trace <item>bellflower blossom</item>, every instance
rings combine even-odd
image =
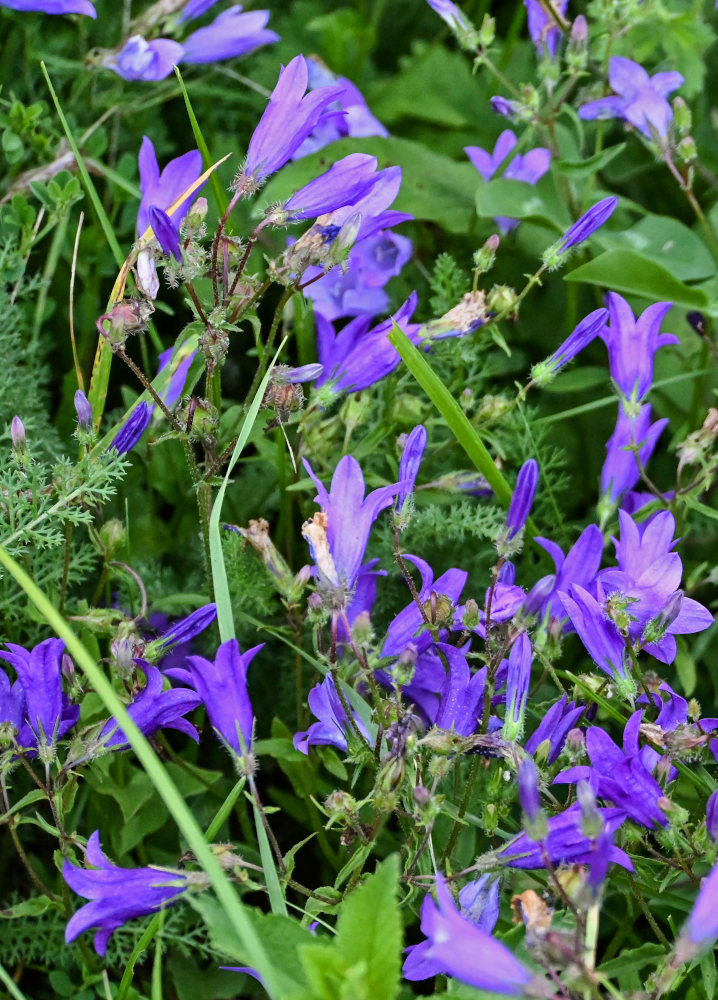
[[[88,840],[86,856],[93,869],[87,869],[76,866],[66,859],[63,863],[63,878],[73,891],[91,901],[80,908],[71,918],[66,927],[65,939],[68,944],[85,931],[94,927],[98,929],[94,939],[95,950],[99,955],[104,956],[109,938],[113,932],[130,920],[149,914],[174,903],[191,884],[192,874],[153,867],[130,869],[121,868],[112,864],[101,849],[98,830]]]
[[[460,915],[490,935],[496,924],[499,914],[499,880],[490,875],[484,875],[463,887],[459,894]],[[413,982],[444,974],[446,969],[432,956],[432,942],[428,939],[405,949],[406,956],[402,972],[403,978]],[[431,896],[427,894],[424,899],[421,910],[422,920],[422,932],[429,934],[430,918],[428,912],[434,904]],[[427,913],[426,927],[424,917],[425,909]]]
[[[479,147],[473,146],[465,147],[464,151],[485,182],[495,176],[497,171],[516,146],[517,138],[512,130],[504,130],[497,140],[492,154]],[[551,154],[547,148],[539,147],[521,155],[515,155],[502,173],[505,178],[517,180],[533,185],[547,172],[550,166]],[[502,217],[496,219],[497,224],[502,232],[506,232],[518,226],[518,220]]]
[[[240,758],[244,758],[251,750],[253,723],[254,718],[247,685],[247,670],[252,660],[265,644],[260,644],[242,653],[236,639],[229,639],[220,646],[213,662],[199,655],[189,656],[186,661],[188,670],[174,669],[166,672],[176,678],[188,680],[206,706],[209,719],[219,738]]]
[[[559,598],[583,644],[594,662],[620,686],[627,680],[627,653],[624,640],[613,623],[607,620],[602,607],[594,597],[578,584],[573,584],[567,592],[559,592]]]
[[[528,26],[530,35],[539,55],[543,55],[545,50],[552,60],[555,55],[557,45],[562,33],[555,21],[547,13],[538,0],[524,0],[528,15]],[[559,0],[554,6],[558,13],[564,17],[569,0]]]
[[[659,437],[669,421],[666,417],[651,424],[651,404],[643,404],[635,417],[628,416],[622,402],[619,406],[616,428],[606,444],[607,454],[601,473],[601,487],[602,493],[612,505],[617,504],[625,493],[633,488],[640,478],[640,470],[634,451],[636,447],[642,467],[646,466],[656,446]]]
[[[609,312],[605,309],[598,309],[588,314],[576,327],[569,336],[547,359],[534,365],[531,370],[531,380],[540,387],[549,384],[562,368],[571,361],[600,334],[608,318]]]
[[[52,745],[66,734],[78,721],[80,710],[79,706],[72,706],[62,691],[62,658],[65,645],[62,640],[50,638],[40,643],[30,650],[14,643],[5,643],[7,651],[0,649],[0,658],[8,662],[15,670],[18,679],[13,685],[5,673],[0,672],[0,723],[10,722],[16,730],[15,741],[23,749],[40,749]]]
[[[602,98],[588,103],[578,109],[579,116],[584,119],[609,118],[621,118],[635,127],[650,140],[656,137],[663,141],[667,140],[668,129],[674,113],[666,97],[684,83],[684,77],[676,71],[660,72],[651,77],[639,64],[625,57],[612,56],[609,65],[609,82],[616,95]]]
[[[183,732],[196,742],[199,738],[196,728],[182,716],[201,704],[202,699],[193,690],[178,688],[163,690],[162,674],[157,668],[139,659],[137,663],[145,674],[147,681],[146,685],[127,707],[128,713],[141,731],[146,735],[150,735],[160,729],[171,728]],[[113,716],[104,726],[97,739],[107,748],[123,749],[128,746],[126,736]]]
[[[536,755],[541,747],[545,745],[546,757],[546,763],[550,766],[557,760],[563,748],[568,734],[576,725],[585,710],[585,705],[577,705],[575,701],[567,702],[567,696],[565,692],[559,700],[554,703],[543,716],[538,727],[525,744],[525,751],[532,755]]]
[[[692,909],[676,944],[676,964],[689,961],[698,956],[712,944],[718,937],[718,864],[716,864],[703,881]]]
[[[530,613],[548,614],[550,619],[559,621],[566,618],[567,614],[559,596],[560,591],[567,591],[572,584],[578,584],[587,589],[596,576],[601,562],[603,550],[603,536],[597,525],[588,525],[565,556],[560,547],[553,541],[540,537],[534,539],[553,559],[556,569],[555,573],[544,577],[536,583],[528,595],[525,604],[526,610]],[[571,626],[567,623],[564,627],[564,632]]]
[[[395,370],[400,361],[400,356],[387,338],[396,322],[414,345],[420,341],[420,324],[408,322],[416,307],[417,295],[413,292],[392,317],[372,327],[370,317],[360,316],[353,319],[337,334],[331,322],[319,313],[315,314],[319,363],[323,364],[323,373],[315,384],[319,387],[330,381],[335,392],[357,392],[374,384]]]
[[[644,649],[663,662],[671,663],[677,654],[675,635],[702,631],[713,623],[713,616],[702,604],[681,594],[682,563],[678,554],[672,551],[674,544],[675,520],[671,511],[661,511],[639,526],[626,512],[619,510],[620,540],[613,539],[619,567],[603,570],[598,576],[599,585],[609,602],[617,597],[621,602],[626,602],[629,619],[627,630],[634,643],[640,641]]]
[[[308,754],[310,745],[331,745],[346,753],[349,748],[348,740],[357,738],[337,691],[333,677],[329,673],[321,683],[317,685],[308,693],[308,706],[318,721],[310,726],[308,730],[296,733],[293,739],[294,747],[304,754]],[[352,709],[352,718],[354,726],[370,745],[371,739],[369,732],[358,714]]]
[[[466,571],[454,568],[448,570],[435,580],[432,568],[425,560],[412,555],[404,554],[402,558],[416,566],[420,573],[421,581],[417,589],[419,601],[424,607],[428,618],[441,619],[438,623],[452,629],[454,625],[453,614],[448,614],[458,602],[469,575]],[[427,629],[418,634],[425,620],[413,599],[407,606],[394,617],[388,628],[384,645],[381,652],[382,657],[399,656],[411,642],[418,653],[429,648],[434,641],[431,634]]]
[[[609,355],[609,367],[612,379],[626,403],[641,403],[652,385],[654,354],[663,346],[680,343],[674,334],[661,334],[659,330],[663,319],[672,306],[669,301],[650,305],[637,320],[624,297],[610,291],[606,297],[610,318],[609,324],[600,333],[608,349]]]
[[[111,70],[124,79],[133,82],[137,81],[154,82],[164,79],[172,73],[174,67],[181,61],[184,50],[180,43],[166,38],[159,38],[149,41],[137,34],[130,37],[120,50],[108,52],[101,57],[100,65]]]
[[[143,401],[134,408],[124,424],[117,433],[108,447],[107,452],[115,450],[120,454],[126,454],[134,448],[141,438],[150,423],[154,407]]]
[[[308,461],[304,459],[304,464],[318,491],[315,501],[320,504],[322,511],[304,523],[302,532],[309,544],[322,588],[331,591],[344,603],[355,585],[363,559],[372,525],[381,511],[390,505],[402,486],[398,483],[374,490],[365,497],[364,477],[358,462],[347,454],[336,466],[329,491],[314,473]]]
[[[530,512],[538,483],[539,473],[538,463],[533,459],[529,459],[524,463],[519,471],[515,488],[509,506],[506,519],[507,537],[509,541],[524,527]]]
[[[373,187],[378,178],[377,169],[378,162],[376,158],[367,154],[353,153],[335,162],[328,171],[315,178],[290,197],[281,208],[270,212],[269,219],[280,218],[282,223],[318,217],[355,203]],[[283,213],[287,213],[285,221]]]
[[[516,740],[521,735],[530,681],[533,650],[528,636],[524,631],[513,644],[509,653],[505,700],[506,708],[506,713],[503,731],[503,738],[508,741]]]
[[[322,86],[331,85],[341,87],[341,92],[329,110],[342,112],[324,117],[293,154],[291,159],[297,159],[311,154],[333,142],[346,137],[388,136],[388,131],[370,111],[363,96],[356,86],[347,78],[337,76],[315,58],[308,58],[309,88],[314,90]]]
[[[209,25],[193,32],[183,42],[182,63],[206,63],[224,60],[246,55],[265,45],[279,41],[279,36],[273,31],[265,28],[270,15],[268,10],[257,10],[243,13],[240,5],[234,5],[224,11]]]
[[[544,261],[551,269],[561,262],[563,256],[570,250],[584,242],[604,224],[613,213],[618,203],[618,198],[614,196],[609,196],[596,203],[581,216],[576,222],[572,224],[562,237],[544,253]]]
[[[426,968],[440,969],[444,973],[477,988],[509,996],[522,996],[530,989],[532,995],[551,995],[547,986],[516,958],[506,946],[458,911],[442,875],[437,875],[436,882],[438,905],[428,895],[421,907],[421,928],[428,940],[428,947],[424,946],[420,954],[410,953],[403,970],[404,977],[413,980],[426,978],[437,973]]]
[[[298,55],[280,71],[279,79],[270,97],[268,105],[249,142],[246,162],[240,175],[237,187],[249,189],[258,186],[287,161],[317,125],[331,104],[340,97],[342,88],[335,86],[322,87],[307,94],[308,70],[304,56]]]
[[[426,428],[420,424],[411,431],[405,440],[399,466],[399,480],[402,485],[397,498],[396,509],[397,513],[401,513],[404,505],[414,490],[416,479],[426,445],[427,439]]]
[[[433,647],[444,655],[449,667],[449,672],[439,692],[439,707],[433,722],[438,728],[453,732],[461,736],[470,736],[476,731],[483,709],[487,669],[484,667],[472,675],[466,657],[462,651],[447,643],[435,643]]]
[[[72,14],[82,14],[95,19],[97,15],[96,10],[90,0],[0,0],[0,5],[12,10],[27,12],[41,12],[53,15]]]

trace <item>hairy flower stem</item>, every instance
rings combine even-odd
[[[244,189],[240,186],[235,192],[226,209],[219,223],[217,231],[212,244],[211,273],[215,306],[219,306],[220,302],[219,288],[217,279],[218,263],[218,253],[220,241],[223,241],[225,226],[235,206],[244,193]]]
[[[162,411],[173,429],[181,433],[183,429],[170,410],[141,370],[127,354],[124,349],[120,347],[116,347],[114,352],[120,359],[126,363],[136,376],[144,388],[150,395]]]
[[[394,554],[396,562],[409,589],[412,597],[420,613],[425,624],[432,625],[420,598],[419,594],[401,553],[399,542],[399,533],[395,528],[394,533]]]
[[[280,847],[272,830],[260,799],[254,778],[250,773],[248,780],[253,800],[261,819],[274,853],[279,870],[283,875],[286,874],[286,867]]]
[[[180,438],[195,492],[202,536],[206,576],[209,588],[210,598],[214,599],[214,590],[211,566],[210,541],[210,519],[212,507],[212,493],[210,484],[204,481],[201,474],[189,439],[183,433]]]
[[[470,803],[481,764],[481,757],[475,756],[472,763],[469,779],[466,785],[465,792],[450,834],[449,839],[443,852],[439,867],[444,870],[447,862],[450,858],[456,844],[460,830],[463,825],[462,821]]]
[[[52,901],[56,903],[56,897],[48,887],[43,882],[34,870],[22,846],[15,828],[15,821],[20,818],[13,816],[6,824],[17,853],[31,880],[35,884],[42,894]]]
[[[248,405],[252,401],[257,391],[259,384],[265,373],[272,349],[285,307],[290,300],[296,289],[292,286],[284,291],[276,308],[270,330],[266,340],[256,373],[246,398]]]

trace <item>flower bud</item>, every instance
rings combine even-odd
[[[188,235],[201,235],[204,225],[208,210],[208,200],[204,197],[198,197],[190,208],[183,225]]]
[[[488,294],[487,299],[487,306],[489,311],[493,313],[504,314],[502,313],[515,314],[518,304],[518,297],[513,288],[503,285],[495,285]]]
[[[685,163],[689,164],[694,162],[698,159],[697,147],[695,141],[692,136],[685,136],[678,144],[677,149],[680,159]]]
[[[107,313],[98,318],[96,325],[100,335],[106,337],[114,349],[124,346],[128,336],[146,331],[147,321],[155,308],[145,299],[125,299],[118,303]]]
[[[692,113],[686,101],[682,97],[678,96],[673,99],[673,118],[674,126],[678,133],[681,137],[686,136],[690,131],[692,127]]]
[[[13,448],[19,456],[26,452],[26,431],[23,423],[19,416],[15,415],[12,419],[11,424],[11,439]]]
[[[78,389],[74,395],[74,402],[77,418],[79,431],[89,431],[93,416],[92,409],[90,403],[82,390]]]
[[[496,254],[500,244],[500,239],[497,234],[493,234],[488,238],[480,249],[475,252],[473,259],[474,267],[477,274],[487,273],[493,266],[495,262]]]

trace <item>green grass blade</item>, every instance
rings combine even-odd
[[[205,838],[210,844],[214,841],[218,834],[224,822],[229,816],[245,785],[246,781],[246,777],[241,777],[235,784],[215,815],[205,833]]]
[[[259,971],[269,995],[275,998],[279,997],[275,985],[274,960],[266,951],[248,915],[245,907],[214,856],[193,814],[162,763],[143,734],[137,727],[102,670],[62,616],[30,576],[4,549],[0,546],[0,563],[16,581],[49,625],[64,642],[69,653],[82,671],[110,714],[116,718],[134,752],[160,797],[164,802],[197,860],[206,873],[228,921],[240,940],[251,965]]]
[[[217,617],[221,643],[235,637],[235,629],[228,582],[223,556],[221,540],[221,513],[225,495],[231,473],[242,452],[256,420],[273,368],[286,342],[286,338],[280,345],[253,399],[244,421],[222,483],[217,493],[210,517],[210,557],[215,599],[217,606]]]
[[[206,167],[212,165],[215,161],[211,155],[192,107],[188,93],[179,68],[175,65],[174,70],[178,80],[195,140]],[[222,186],[217,175],[213,173],[210,179],[210,184],[216,201],[218,213],[221,219],[228,206],[229,200],[227,193]]]
[[[0,982],[2,982],[6,988],[10,996],[15,1000],[27,1000],[26,996],[20,989],[12,978],[0,963]]]
[[[415,347],[401,329],[395,323],[388,337],[411,373],[437,409],[461,446],[482,476],[486,479],[500,503],[506,508],[510,504],[512,489],[497,467],[480,437],[454,398],[433,370],[420,350]]]

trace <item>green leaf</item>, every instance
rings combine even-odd
[[[565,213],[558,204],[550,204],[551,184],[533,185],[519,180],[504,178],[497,178],[482,184],[476,192],[475,201],[477,214],[484,218],[506,217],[517,219],[531,219],[543,222],[553,229],[562,232],[564,228],[561,218]]]
[[[583,160],[555,159],[552,164],[552,168],[565,175],[574,178],[592,178],[626,148],[628,144],[624,142],[610,147]]]
[[[375,872],[345,899],[337,924],[337,934],[334,944],[348,968],[364,963],[362,1000],[393,1000],[399,988],[403,937],[402,921],[397,900],[399,869],[398,855],[393,855],[378,866]]]
[[[716,275],[716,265],[711,254],[699,236],[678,220],[668,216],[648,215],[631,228],[621,231],[596,233],[596,241],[606,248],[625,248],[634,251],[664,267],[681,281],[706,279]]]
[[[640,946],[624,951],[618,956],[602,964],[597,970],[605,976],[618,979],[620,984],[622,978],[628,974],[639,971],[648,964],[655,966],[665,954],[665,948],[660,944],[653,942],[647,942]]]
[[[678,279],[663,266],[635,251],[624,249],[613,249],[604,252],[594,259],[576,268],[564,276],[567,282],[579,282],[596,285],[615,291],[636,295],[655,301],[671,301],[676,305],[691,309],[704,309],[709,301],[703,290],[691,288]]]
[[[35,896],[21,902],[11,907],[0,909],[0,918],[9,919],[25,918],[31,916],[36,916],[46,912],[51,907],[62,910],[62,908],[59,903],[51,901],[47,896]]]

